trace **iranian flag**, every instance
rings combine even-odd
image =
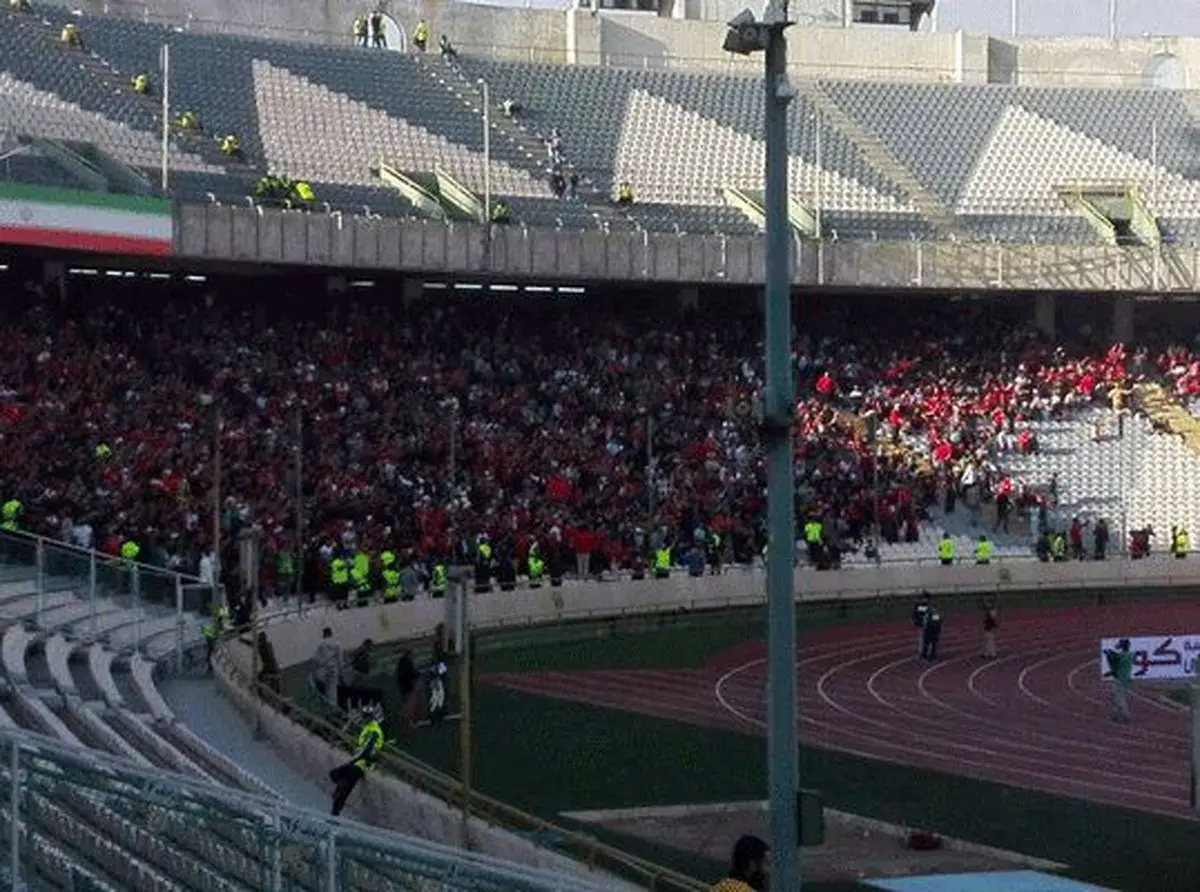
[[[129,255],[167,256],[173,252],[173,210],[171,202],[159,198],[101,193],[7,183],[0,183],[0,243]]]

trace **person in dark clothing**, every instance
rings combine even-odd
[[[930,607],[930,594],[923,591],[920,598],[914,606],[912,613],[912,622],[918,633],[918,643],[917,652],[919,656],[924,655],[925,645],[925,626]]]
[[[764,892],[768,887],[768,879],[766,862],[769,848],[765,841],[756,836],[746,835],[738,839],[733,849],[731,868],[728,875],[711,887],[710,892]]]
[[[415,664],[411,650],[405,650],[401,654],[397,662],[395,673],[396,684],[401,699],[403,720],[407,724],[411,724],[416,707],[417,699],[415,695],[417,682],[420,676]]]
[[[932,662],[937,659],[937,651],[942,625],[942,619],[936,607],[930,604],[926,617],[923,632],[923,642],[922,659]]]
[[[258,681],[278,694],[280,690],[281,671],[273,647],[265,631],[258,631],[256,643],[260,668],[258,676]]]
[[[511,592],[515,590],[517,577],[515,560],[506,548],[501,550],[501,555],[496,563],[495,574],[501,592]]]

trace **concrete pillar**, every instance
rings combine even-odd
[[[684,286],[680,288],[678,297],[679,303],[679,307],[681,311],[696,310],[699,304],[699,288],[696,286]]]
[[[1131,343],[1134,337],[1134,309],[1135,303],[1133,299],[1128,297],[1118,297],[1114,303],[1111,335],[1114,343]]]
[[[1052,339],[1056,333],[1057,296],[1051,292],[1037,295],[1035,305],[1034,320],[1037,331]]]

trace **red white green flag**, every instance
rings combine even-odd
[[[170,201],[157,198],[92,192],[0,182],[0,243],[126,255],[167,256],[173,252],[173,208]]]

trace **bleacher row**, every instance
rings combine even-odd
[[[128,19],[78,16],[88,53],[63,49],[56,38],[67,11],[47,6],[41,14],[2,13],[0,24],[0,127],[29,136],[86,138],[139,168],[156,166],[161,128],[158,99],[132,95],[127,82],[134,73],[157,74],[162,45],[171,45],[172,105],[199,113],[208,136],[177,136],[170,152],[175,192],[193,200],[242,201],[266,170],[310,179],[321,202],[345,211],[414,216],[418,213],[397,191],[382,187],[371,169],[383,159],[412,174],[443,168],[480,195],[486,178],[478,78],[488,82],[495,119],[509,97],[525,107],[517,123],[493,124],[489,175],[494,193],[505,198],[518,222],[567,227],[622,225],[669,231],[754,232],[757,225],[741,211],[724,205],[723,187],[757,189],[762,171],[762,96],[758,79],[726,75],[486,61],[463,55],[451,66],[438,57],[187,33]],[[923,238],[935,231],[886,165],[893,162],[953,215],[958,237],[1086,243],[1097,236],[1057,195],[1060,187],[1095,181],[1137,184],[1168,239],[1188,240],[1200,233],[1200,184],[1188,98],[1179,91],[894,84],[828,81],[800,84],[790,115],[792,195],[812,207],[819,199],[824,233],[838,237]],[[555,200],[548,187],[548,154],[529,150],[554,128],[561,134],[564,157],[597,190],[578,202]],[[638,200],[631,208],[600,211],[598,206],[622,179],[634,184]],[[211,136],[236,132],[248,154],[246,165],[222,159]],[[830,118],[850,120],[857,137]],[[855,142],[864,132],[873,148]]]

